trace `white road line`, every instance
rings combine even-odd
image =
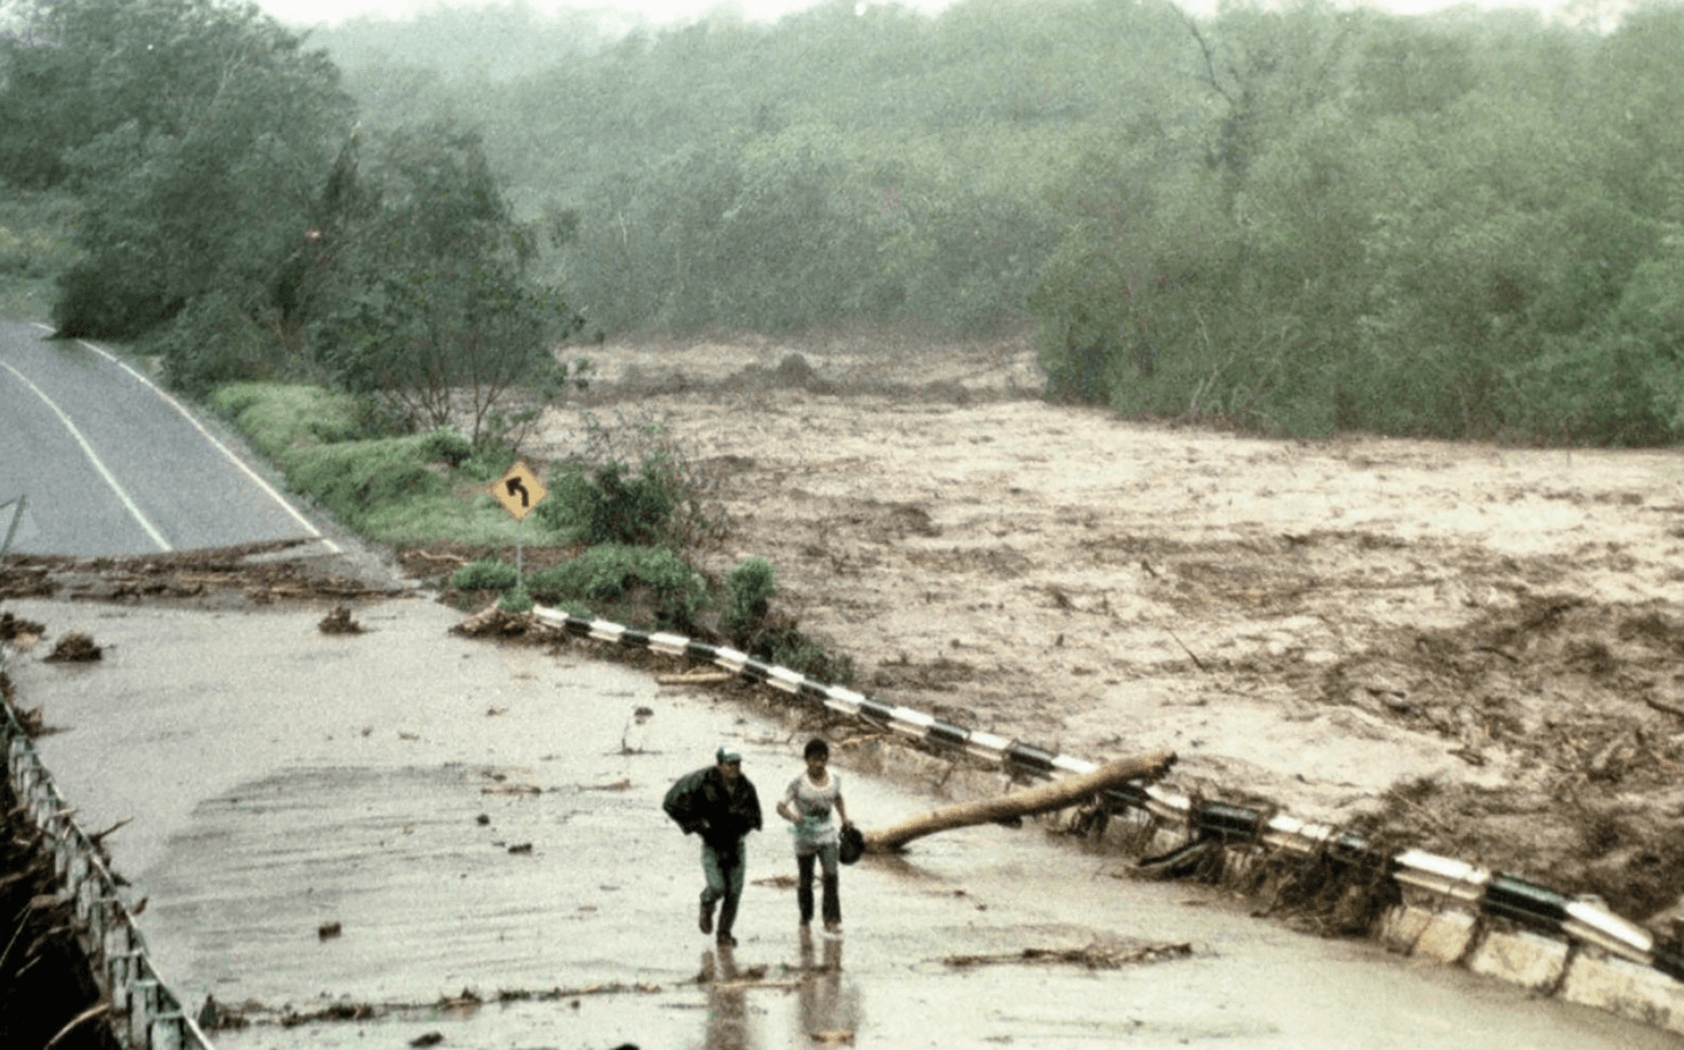
[[[0,362],[0,366],[11,372],[52,410],[75,439],[97,471],[142,528],[161,550],[167,552],[173,549],[160,533],[149,521],[100,459],[82,433],[71,420],[48,395],[9,363]]]
[[[336,554],[342,552],[337,543],[323,537],[320,531],[260,475],[205,428],[191,412],[171,395],[150,381],[147,377],[113,354],[95,345],[78,339],[80,345],[104,357],[131,375],[177,411],[235,466],[242,471],[301,525],[311,537],[320,540],[329,551]],[[37,327],[52,332],[51,327],[37,323]]]

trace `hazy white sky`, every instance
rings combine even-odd
[[[732,11],[754,21],[773,21],[784,14],[813,5],[817,0],[526,0],[534,10],[547,10],[555,7],[610,8],[642,16],[655,23],[693,20],[714,11]],[[331,24],[364,14],[396,17],[438,5],[438,0],[258,0],[259,6],[278,19],[293,26]],[[1451,6],[1469,0],[1368,0],[1377,6],[1400,13],[1419,13]],[[1471,0],[1481,7],[1529,6],[1543,10],[1555,10],[1567,0]],[[933,14],[946,7],[951,0],[900,0],[901,5]],[[1214,9],[1216,0],[1183,0],[1182,6],[1196,13]],[[474,0],[451,0],[443,6],[468,6]]]
[[[716,11],[733,11],[750,20],[773,21],[784,14],[814,5],[818,0],[526,0],[527,6],[540,11],[561,7],[589,9],[609,8],[643,17],[653,23],[690,21]],[[442,4],[435,0],[257,0],[259,7],[284,22],[297,25],[332,23],[363,14],[397,16],[435,6],[459,7],[473,5],[476,0],[449,0]],[[902,6],[934,13],[946,6],[951,0],[902,0]],[[508,0],[488,0],[502,4]]]

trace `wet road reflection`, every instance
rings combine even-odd
[[[733,949],[721,944],[717,949],[704,952],[699,980],[707,990],[708,1009],[704,1045],[708,1050],[749,1050],[758,1045],[754,1038],[748,1015],[747,986],[752,980],[746,981],[737,968]]]
[[[843,941],[839,938],[823,937],[822,963],[815,963],[813,937],[809,932],[801,936],[802,979],[799,990],[799,1029],[796,1036],[804,1034],[815,1044],[852,1043],[859,1016],[859,992],[853,987],[844,985],[842,962]]]
[[[783,981],[765,965],[739,966],[735,949],[721,946],[703,952],[697,981],[706,991],[707,1016],[702,1046],[707,1050],[751,1050],[763,1046],[816,1047],[853,1045],[861,1016],[861,990],[846,978],[843,968],[843,939],[803,932],[798,935],[798,964],[781,966],[791,980]],[[786,995],[793,986],[796,1010],[790,1012],[788,1035],[768,1030],[776,1024],[778,1011],[751,1001],[750,995]]]

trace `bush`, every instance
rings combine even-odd
[[[515,567],[496,559],[482,559],[463,566],[450,577],[449,584],[452,588],[466,590],[508,590],[515,587],[518,580],[518,573]]]
[[[775,570],[764,558],[754,557],[744,561],[734,569],[727,579],[726,607],[721,618],[721,631],[736,644],[747,647],[752,636],[764,625],[768,612],[769,599],[776,595]]]
[[[475,450],[473,444],[456,430],[448,428],[440,428],[423,436],[422,445],[425,455],[433,462],[443,462],[455,467],[460,467],[474,455]]]
[[[138,344],[143,353],[159,356],[163,363],[163,375],[167,386],[201,399],[218,386],[233,383],[275,379],[274,339],[228,295],[216,291],[199,299],[167,323],[150,331]]]
[[[548,596],[553,604],[570,600],[596,604],[630,601],[638,587],[646,589],[654,599],[654,615],[662,627],[685,628],[692,624],[707,598],[706,584],[700,573],[668,549],[605,544],[588,549],[577,558],[529,575],[527,585],[532,594]]]
[[[535,509],[543,525],[557,532],[571,532],[584,542],[658,546],[687,551],[702,548],[724,536],[727,519],[715,494],[719,478],[692,460],[658,422],[622,420],[614,429],[587,415],[587,449],[578,462],[567,464],[548,481],[552,495]],[[641,464],[636,474],[629,473],[629,463]]]
[[[127,276],[120,267],[110,271],[99,270],[84,260],[58,276],[58,296],[52,308],[52,321],[60,336],[80,338],[120,338],[133,337],[170,319],[186,305],[182,300],[170,298],[157,288],[132,275],[132,270],[146,271],[144,265],[135,263]]]
[[[616,460],[605,463],[588,476],[581,467],[571,466],[553,486],[552,497],[536,508],[541,520],[554,529],[572,528],[586,544],[655,545],[668,539],[679,500],[673,476],[659,456],[646,459],[640,473],[628,476],[626,465]]]
[[[509,590],[498,602],[498,607],[501,611],[513,613],[521,613],[529,611],[534,607],[534,601],[529,591],[523,586],[518,586]]]

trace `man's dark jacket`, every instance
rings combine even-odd
[[[734,793],[727,787],[717,766],[709,766],[686,775],[674,783],[665,796],[662,809],[688,834],[697,832],[717,851],[726,856],[733,856],[741,839],[746,833],[763,827],[761,808],[756,790],[746,776],[739,776]]]

